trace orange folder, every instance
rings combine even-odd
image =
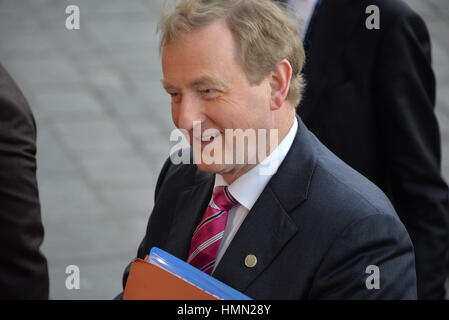
[[[141,259],[137,258],[132,263],[126,286],[124,290],[123,299],[126,300],[218,300],[218,298],[206,292],[190,283],[158,266]]]

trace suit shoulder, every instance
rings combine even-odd
[[[357,0],[353,0],[352,2],[361,6],[361,9],[365,10],[367,6],[374,5],[379,7],[380,14],[381,18],[381,23],[388,28],[391,25],[395,23],[400,20],[406,20],[419,17],[419,15],[407,4],[401,0],[363,0],[361,1]]]
[[[325,198],[329,205],[327,210],[327,214],[339,216],[345,216],[349,221],[354,219],[357,220],[364,217],[372,215],[389,215],[399,220],[395,211],[391,203],[385,194],[373,183],[345,163],[320,143],[317,148],[317,163],[311,185],[311,197],[317,196],[322,198],[325,193]]]
[[[0,64],[0,121],[3,123],[8,125],[8,127],[15,128],[19,127],[18,123],[22,124],[26,123],[28,127],[35,129],[35,121],[28,103],[21,91],[15,82],[3,67]],[[5,125],[1,126],[5,129]]]

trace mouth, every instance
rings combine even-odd
[[[218,132],[214,135],[204,136],[201,138],[201,142],[208,142],[212,141],[222,133]]]
[[[211,135],[205,135],[201,136],[201,139],[199,139],[197,138],[196,140],[201,142],[201,147],[204,147],[209,144],[213,142],[217,137],[221,136],[221,132],[218,132],[217,130],[217,132]]]

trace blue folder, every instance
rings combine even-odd
[[[252,299],[209,275],[192,266],[184,261],[157,247],[153,247],[150,252],[148,259],[149,262],[164,269],[169,272],[194,285],[210,294],[215,296],[219,299],[226,300],[252,300]]]

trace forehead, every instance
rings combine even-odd
[[[163,48],[162,55],[162,67],[165,80],[169,81],[173,78],[190,77],[195,76],[196,78],[207,77],[213,77],[219,75],[228,74],[240,68],[237,63],[236,54],[236,45],[232,33],[230,29],[224,20],[218,20],[203,28],[189,32],[183,32],[175,39],[171,41]]]
[[[191,48],[206,49],[210,44],[214,44],[214,48],[228,45],[233,45],[234,43],[232,33],[225,19],[218,19],[203,27],[194,29],[191,31],[187,31],[179,30],[177,35],[172,40],[168,42],[162,50],[163,54],[168,50],[183,50]]]

